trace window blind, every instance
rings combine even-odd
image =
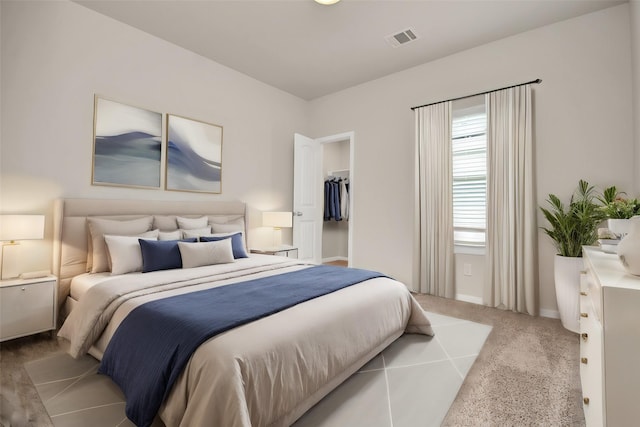
[[[475,113],[454,117],[452,121],[452,155],[453,177],[453,207],[454,241],[456,245],[484,247],[485,243],[486,217],[486,179],[487,175],[486,124],[486,113]]]

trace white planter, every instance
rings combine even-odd
[[[618,246],[617,253],[626,271],[631,274],[640,276],[640,216],[635,216],[628,221],[632,224],[631,230],[622,240]]]
[[[628,219],[607,219],[607,228],[613,232],[621,238],[630,232],[632,227],[631,221]]]
[[[579,297],[580,275],[584,268],[583,258],[579,257],[564,257],[556,254],[554,265],[554,274],[557,303],[562,324],[565,328],[578,334],[580,330],[579,323]]]

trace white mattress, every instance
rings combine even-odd
[[[92,287],[100,283],[113,278],[116,277],[108,272],[102,273],[86,273],[78,275],[73,278],[70,285],[70,295],[74,300],[79,301],[84,294]],[[130,273],[133,274],[141,274],[139,273]]]

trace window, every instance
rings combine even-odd
[[[456,108],[456,104],[453,105],[452,134],[453,197],[453,210],[454,242],[457,248],[463,247],[470,248],[484,248],[485,244],[486,218],[487,159],[486,128],[486,113],[483,96],[479,105],[467,106]]]

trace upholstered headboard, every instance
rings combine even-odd
[[[204,215],[208,216],[211,223],[222,224],[229,222],[236,222],[242,218],[246,237],[246,204],[236,201],[223,201],[207,202],[185,201],[123,200],[101,199],[60,199],[55,201],[54,210],[54,235],[53,268],[54,274],[59,277],[58,294],[58,305],[62,306],[69,293],[71,279],[75,276],[86,272],[87,268],[88,236],[87,217],[93,217],[123,220],[133,219],[151,215],[166,216],[199,217]]]

